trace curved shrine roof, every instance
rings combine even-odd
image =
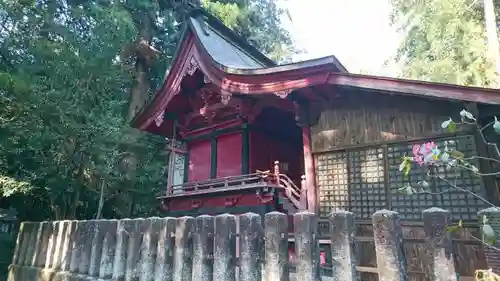
[[[259,51],[213,16],[201,9],[195,9],[190,15],[184,26],[181,38],[172,62],[171,67],[165,76],[163,84],[150,103],[145,105],[132,121],[134,127],[145,130],[151,125],[156,118],[162,118],[169,102],[180,90],[180,84],[184,76],[193,74],[194,70],[198,69],[202,71],[206,80],[220,87],[221,91],[251,95],[297,91],[309,87],[326,84],[352,87],[394,94],[420,96],[432,98],[474,102],[500,105],[500,91],[496,89],[469,87],[455,85],[354,74],[349,73],[343,65],[333,56],[283,65],[278,65]]]

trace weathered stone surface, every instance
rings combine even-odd
[[[295,249],[296,259],[296,275],[297,279],[305,281],[315,281],[319,279],[319,250],[316,238],[318,234],[318,219],[315,214],[306,211],[294,214],[293,218],[294,222]]]
[[[215,218],[212,216],[203,215],[196,218],[196,228],[193,239],[193,265],[192,280],[203,281],[213,281],[214,246]]]
[[[239,242],[240,254],[240,262],[239,281],[247,281],[262,280],[262,270],[261,270],[264,253],[263,249],[264,245],[264,233],[261,216],[254,213],[247,213],[239,216],[239,222],[240,238]]]
[[[193,244],[193,233],[195,229],[195,219],[192,217],[184,217],[177,219],[176,225],[175,236],[174,261],[173,281],[192,281],[192,266]]]
[[[346,211],[334,211],[329,215],[331,245],[332,261],[332,265],[334,269],[332,279],[335,281],[348,281],[357,280],[356,269],[356,263],[354,253],[355,227],[355,218],[353,213]]]
[[[213,278],[218,281],[234,281],[236,277],[235,275],[236,261],[235,252],[236,254],[236,217],[233,215],[227,214],[224,214],[216,216],[215,221],[214,253]]]
[[[102,244],[101,258],[100,262],[99,275],[100,279],[108,279],[112,277],[115,257],[115,250],[117,246],[117,234],[118,220],[106,220],[101,222],[102,224],[102,229],[104,233]]]
[[[374,238],[376,251],[377,265],[379,273],[379,281],[407,281],[406,263],[402,245],[402,231],[399,218],[397,212],[386,210],[382,210],[374,213],[372,218],[373,222]]]
[[[125,276],[126,264],[127,255],[130,232],[133,228],[133,221],[129,219],[123,219],[118,222],[116,243],[114,264],[112,278],[114,280],[120,281],[124,280]]]
[[[140,272],[141,245],[142,238],[146,229],[146,223],[147,223],[145,219],[139,218],[141,219],[133,219],[132,222],[131,229],[126,231],[129,231],[128,247],[126,259],[125,281],[135,281],[139,280]]]
[[[173,254],[175,249],[175,239],[176,223],[176,219],[172,218],[162,218],[160,227],[155,266],[154,281],[173,281],[173,274],[174,258]]]
[[[439,208],[431,208],[423,211],[424,230],[426,235],[426,244],[428,257],[427,260],[429,264],[426,267],[426,275],[431,277],[432,280],[439,281],[457,281],[458,279],[454,263],[454,256],[455,256],[450,233],[445,229],[452,224],[452,219],[449,212]]]
[[[266,213],[264,221],[265,229],[265,252],[264,275],[264,281],[289,281],[288,254],[288,218],[286,214],[276,212]]]
[[[495,234],[496,239],[494,245],[492,245],[494,248],[485,246],[485,253],[487,265],[487,268],[491,268],[495,272],[500,272],[500,252],[495,249],[500,247],[500,207],[492,207],[480,211],[478,214],[479,220],[479,224],[482,225],[484,215],[487,219],[487,224],[491,226]]]
[[[141,249],[140,272],[139,281],[152,281],[154,277],[155,266],[155,262],[157,254],[157,249],[159,234],[161,226],[161,218],[152,218],[146,219],[145,224],[145,229],[142,241]]]

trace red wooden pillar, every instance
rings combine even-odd
[[[304,156],[305,188],[307,195],[307,210],[314,213],[318,214],[319,210],[318,199],[316,187],[315,174],[314,159],[312,153],[312,148],[311,133],[310,129],[312,118],[311,119],[309,108],[307,103],[300,103],[295,101],[294,104],[296,112],[296,118],[297,124],[301,127],[302,131],[303,150]]]
[[[302,137],[303,143],[304,161],[305,175],[307,195],[307,204],[309,212],[318,213],[318,208],[316,191],[315,174],[314,161],[311,148],[311,138],[310,129],[309,125],[302,125]]]

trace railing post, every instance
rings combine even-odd
[[[330,227],[331,248],[333,268],[333,281],[353,281],[357,280],[356,269],[356,265],[354,253],[355,227],[355,218],[353,213],[346,211],[333,211],[330,215],[329,219]]]
[[[377,266],[379,274],[379,281],[407,281],[406,262],[402,246],[402,231],[398,214],[397,212],[386,210],[382,210],[374,213],[372,218],[373,226],[374,238],[376,253]]]
[[[452,241],[450,232],[446,228],[451,224],[451,216],[448,211],[438,208],[431,208],[423,211],[423,219],[426,242],[429,266],[424,267],[431,280],[440,281],[458,281],[454,263],[454,255]]]
[[[274,174],[277,186],[278,185],[280,184],[280,174],[279,161],[275,161],[274,164]]]
[[[300,209],[303,210],[307,210],[307,190],[306,177],[307,176],[303,175],[301,177],[301,182],[300,201]]]

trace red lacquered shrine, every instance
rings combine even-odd
[[[359,207],[354,194],[347,199],[340,189],[327,189],[336,184],[344,184],[339,175],[350,168],[342,169],[329,179],[325,171],[336,168],[336,158],[320,154],[328,150],[343,150],[347,156],[349,147],[385,143],[380,151],[387,153],[387,143],[414,139],[413,131],[400,129],[394,124],[400,120],[381,111],[387,107],[394,114],[400,114],[402,121],[411,111],[416,113],[407,118],[429,118],[418,128],[420,137],[428,137],[427,132],[436,133],[431,124],[440,124],[430,119],[438,110],[461,108],[464,103],[480,105],[500,103],[500,94],[495,90],[465,87],[362,75],[350,74],[334,56],[285,65],[277,65],[209,14],[200,9],[192,11],[185,25],[177,51],[161,88],[150,102],[138,109],[132,125],[141,130],[167,137],[169,145],[168,185],[163,193],[158,196],[163,210],[170,216],[253,212],[261,214],[271,211],[293,212],[302,209],[324,214],[335,208],[349,208],[360,217],[378,207],[384,208],[389,200],[376,198],[361,199]],[[362,109],[375,117],[366,119],[364,125],[377,119],[394,125],[380,126],[380,131],[372,132],[372,127],[364,129],[350,122],[365,113],[356,114]],[[326,123],[329,111],[336,112],[335,122]],[[357,154],[352,152],[350,165],[356,164]],[[354,172],[359,168],[352,167],[351,183],[356,183]],[[341,200],[351,200],[346,206],[341,205]],[[388,177],[390,171],[376,175]],[[360,167],[360,173],[367,169]]]

